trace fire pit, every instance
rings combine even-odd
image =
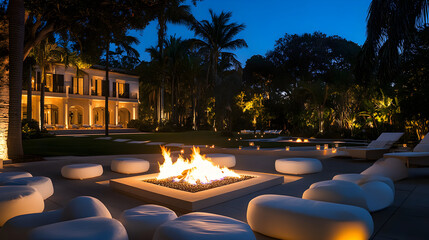
[[[173,163],[170,153],[167,149],[162,148],[162,150],[165,161],[160,167],[160,173],[151,174],[110,180],[110,186],[117,190],[134,196],[149,202],[161,203],[170,207],[187,211],[193,211],[226,201],[266,188],[283,183],[284,179],[282,176],[243,171],[234,171],[224,167],[215,166],[211,161],[200,154],[198,148],[193,148],[193,153],[190,160],[185,159],[181,156]]]

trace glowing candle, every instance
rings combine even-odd
[[[336,153],[337,151],[337,149],[336,148],[332,148],[332,153]]]
[[[338,148],[339,146],[339,144],[337,142],[335,145],[335,148]]]
[[[403,148],[406,148],[407,146],[407,144],[403,144]]]
[[[305,144],[306,143],[310,141],[308,139],[304,139]]]
[[[320,145],[316,145],[316,150],[320,150]]]
[[[260,150],[260,146],[259,145],[255,147],[257,148],[255,149]]]
[[[254,142],[249,142],[249,146],[252,146],[250,147],[254,146]]]
[[[289,151],[290,150],[290,146],[286,146],[285,149],[285,151]]]
[[[185,150],[183,149],[181,149],[180,152],[182,154],[184,154]]]
[[[242,150],[242,146],[237,147],[240,149],[238,150]]]
[[[324,144],[324,150],[326,150],[330,147],[329,146],[328,144]]]

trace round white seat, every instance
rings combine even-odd
[[[133,174],[145,172],[149,170],[150,165],[148,161],[142,159],[132,158],[118,158],[111,161],[111,170],[115,172],[126,174]]]
[[[33,187],[42,195],[43,199],[46,199],[53,195],[54,191],[53,185],[51,179],[47,177],[39,176],[35,176],[37,177],[29,177],[14,179],[4,183],[4,185],[23,185]]]
[[[235,167],[236,163],[236,159],[234,155],[230,154],[214,153],[210,154],[206,154],[206,157],[211,159],[212,162],[220,167],[224,167],[231,168]]]
[[[247,221],[253,230],[271,237],[281,239],[290,239],[311,240],[316,239],[321,240],[344,239],[356,239],[363,240],[369,239],[373,231],[374,227],[372,218],[368,211],[362,208],[349,205],[340,204],[310,200],[287,196],[269,194],[256,197],[249,202],[247,213]]]
[[[0,186],[0,227],[3,226],[6,221],[16,216],[32,213],[38,213],[43,211],[44,207],[44,201],[41,195],[35,188],[28,186]]]
[[[367,200],[364,191],[358,185],[352,182],[337,180],[329,180],[318,182],[313,184],[303,193],[302,198],[305,199],[328,202],[351,205],[363,208],[368,210]]]
[[[369,182],[362,185],[361,186],[362,190],[366,193],[365,194],[367,200],[368,210],[371,212],[378,211],[388,207],[393,204],[394,198],[394,193],[388,185],[383,182],[379,181],[372,181],[374,182]]]
[[[103,173],[103,169],[101,165],[99,164],[73,164],[71,165],[67,165],[63,167],[62,166],[61,172],[62,176],[69,179],[79,179],[79,180],[97,177],[102,175]]]
[[[275,163],[275,167],[276,171],[282,173],[298,175],[303,174],[307,174],[321,172],[322,170],[322,166],[321,162],[317,159],[311,158],[285,158],[283,159],[277,159]]]
[[[375,181],[379,181],[383,182],[389,186],[392,190],[394,193],[395,189],[394,184],[392,180],[389,178],[377,175],[373,175],[361,174],[352,173],[350,174],[340,174],[333,177],[333,180],[341,180],[346,181],[353,182],[359,185],[360,186],[366,183]]]
[[[147,204],[149,205],[143,205],[130,209],[124,211],[121,216],[120,220],[126,229],[130,240],[137,239],[141,239],[143,235],[146,239],[152,239],[153,236],[157,228],[161,225],[166,222],[178,218],[175,212],[165,207],[157,205]]]
[[[26,172],[4,172],[0,173],[0,185],[4,183],[14,179],[28,177],[32,177],[32,175],[30,173]]]
[[[243,222],[227,217],[209,213],[195,212],[183,215],[173,220],[167,222],[158,227],[152,240],[215,240],[219,239],[224,240],[231,240],[244,239],[249,240],[256,239],[249,225]]]
[[[87,196],[80,196],[69,201],[64,208],[45,212],[21,215],[8,220],[0,230],[0,239],[3,237],[7,239],[29,239],[29,233],[35,228],[64,221],[74,220],[75,219],[95,217],[111,218],[111,214],[101,201],[95,198]]]
[[[111,240],[126,240],[128,239],[126,231],[122,224],[117,220],[109,218],[97,217],[91,217],[89,218],[84,218],[60,222],[35,228],[29,234],[29,239],[34,240],[92,240],[96,239]]]
[[[93,197],[87,196],[81,196],[74,198],[67,203],[63,210],[63,219],[70,220],[81,218],[98,217],[111,218],[111,215],[109,211],[101,201]]]

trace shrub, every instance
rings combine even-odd
[[[47,137],[52,137],[56,135],[49,133],[46,129],[40,130],[38,121],[37,121],[33,119],[31,120],[23,119],[22,122],[22,138],[25,139],[31,139]]]
[[[127,125],[128,128],[132,128],[139,129],[141,125],[142,121],[137,119],[132,119],[134,120],[130,120]]]

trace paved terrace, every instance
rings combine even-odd
[[[44,161],[27,163],[7,164],[3,171],[17,171],[22,170],[30,172],[35,176],[40,175],[50,177],[53,182],[55,191],[53,196],[45,201],[45,211],[53,210],[62,207],[72,198],[83,195],[93,196],[102,201],[110,211],[113,217],[118,219],[122,211],[146,203],[110,189],[108,185],[108,179],[132,176],[117,173],[110,171],[110,161],[115,158],[125,156],[97,156],[95,157],[60,157],[48,158]],[[372,214],[375,227],[372,239],[379,240],[408,239],[428,239],[429,233],[429,175],[427,169],[410,169],[410,178],[395,183],[396,192],[394,204],[388,208]],[[281,185],[270,188],[210,207],[201,210],[201,211],[225,215],[239,220],[246,221],[246,212],[249,201],[258,195],[267,194],[278,194],[301,197],[303,192],[314,182],[331,179],[334,175],[342,173],[358,173],[369,167],[373,162],[358,161],[345,158],[330,158],[321,160],[324,168],[321,173],[299,176],[285,175],[285,183]],[[260,154],[256,155],[245,154],[237,152],[236,156],[237,162],[236,169],[278,174],[274,168],[274,163],[278,156],[269,154],[265,155]],[[98,163],[104,166],[104,174],[97,178],[85,180],[69,180],[62,178],[60,173],[61,167],[73,163]],[[154,173],[158,171],[158,161],[163,161],[162,156],[155,154],[144,154],[142,155],[129,155],[125,157],[138,157],[150,161],[151,165],[149,173]],[[256,233],[257,239],[272,239]],[[183,213],[175,211],[179,214]]]

